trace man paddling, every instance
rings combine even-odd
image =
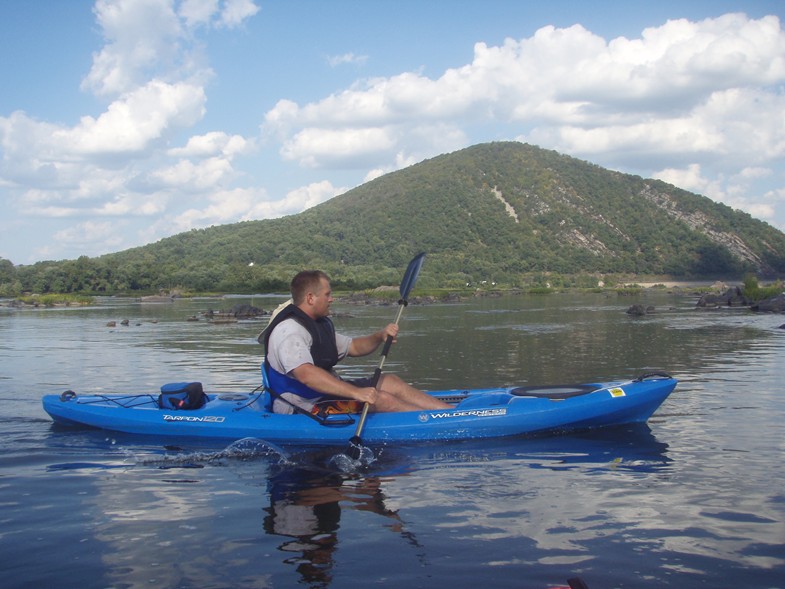
[[[364,403],[368,403],[372,411],[382,412],[413,411],[425,409],[447,409],[451,406],[409,385],[395,375],[382,374],[375,389],[370,378],[343,380],[336,375],[333,369],[338,362],[347,356],[364,356],[373,352],[390,337],[396,338],[399,326],[391,324],[367,336],[352,338],[337,333],[329,317],[333,297],[329,277],[319,269],[299,272],[291,282],[292,303],[272,319],[264,334],[264,342],[266,350],[265,368],[274,399],[273,410],[277,413],[293,413],[298,408],[311,413],[325,402],[338,405],[342,410],[359,411]]]

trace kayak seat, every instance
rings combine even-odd
[[[527,386],[517,387],[510,390],[511,395],[525,397],[544,398],[554,400],[560,400],[583,395],[602,389],[603,387],[591,384],[585,385],[561,385],[539,386]]]
[[[263,392],[259,400],[263,409],[271,413],[273,412],[273,399],[270,390],[269,383],[264,361],[261,364],[261,371],[263,387]]]
[[[272,412],[272,404],[273,400],[271,395],[266,388],[262,393],[259,399],[259,406],[264,410],[268,412]]]

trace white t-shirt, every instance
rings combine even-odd
[[[272,368],[281,373],[288,374],[294,369],[306,363],[312,364],[314,363],[310,350],[313,340],[311,335],[306,328],[293,318],[289,318],[277,325],[270,336],[268,344],[268,354],[267,358]],[[339,362],[347,355],[352,338],[336,333],[336,341]]]
[[[278,372],[284,374],[290,374],[292,370],[304,364],[314,364],[310,350],[313,340],[311,335],[306,328],[293,318],[288,318],[275,327],[269,338],[267,359],[271,367]],[[339,361],[347,355],[352,338],[336,333],[336,341]],[[284,397],[307,409],[313,405],[313,401],[302,403],[303,399],[295,394],[283,393]],[[292,408],[287,409],[276,399],[273,410],[277,413],[290,413]]]

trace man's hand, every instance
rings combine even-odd
[[[353,338],[349,347],[348,356],[364,356],[373,352],[386,342],[388,336],[392,336],[393,342],[397,341],[398,327],[395,323],[390,323],[380,330],[366,336]]]
[[[393,337],[393,342],[397,341],[397,335],[399,331],[399,327],[396,323],[391,323],[386,326],[380,331],[382,343],[384,343],[388,337]]]
[[[365,403],[367,403],[372,406],[376,404],[379,394],[376,388],[370,387],[364,387],[362,388],[356,388],[355,393],[355,400]]]

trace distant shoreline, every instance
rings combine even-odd
[[[126,294],[112,295],[28,295],[24,297],[0,297],[0,307],[23,309],[28,308],[81,306],[94,304],[96,298],[127,298],[139,303],[162,302],[171,303],[178,299],[190,299],[207,298],[214,299],[288,296],[288,293],[266,293],[240,294],[236,293],[187,294],[134,296]],[[632,281],[620,282],[617,286],[600,287],[600,290],[610,292],[634,289],[645,289],[660,288],[689,290],[702,292],[723,290],[744,284],[737,280],[716,280],[710,283],[706,281]],[[527,294],[527,289],[513,288],[469,289],[439,289],[439,294],[425,290],[419,295],[412,298],[422,302],[429,298],[436,300],[477,296],[498,296],[506,293]],[[353,299],[365,301],[372,300],[385,301],[397,297],[397,286],[382,286],[368,290],[346,291],[340,290],[336,291],[336,297],[345,302]],[[543,292],[572,292],[579,293],[590,289],[575,287],[554,287],[541,292],[533,292],[529,294],[543,294]],[[370,295],[372,291],[376,296]]]
[[[703,288],[712,289],[719,288],[722,284],[726,287],[738,286],[744,284],[740,281],[716,281],[710,285],[706,282],[692,281],[658,281],[656,282],[634,282],[626,283],[627,286],[632,286],[636,285],[645,288],[650,288],[656,286],[664,286],[668,288]]]

